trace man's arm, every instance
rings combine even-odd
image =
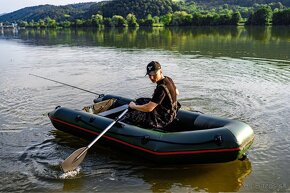
[[[133,101],[129,103],[129,107],[136,110],[143,112],[149,112],[153,111],[158,104],[151,101],[146,104],[142,105],[139,105],[135,104]]]

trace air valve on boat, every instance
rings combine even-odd
[[[144,136],[143,136],[141,140],[141,144],[143,145],[147,144],[150,140],[150,136],[148,135]]]
[[[221,135],[216,135],[214,138],[215,145],[216,143],[219,147],[223,142],[223,140]]]

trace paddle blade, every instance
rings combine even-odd
[[[72,171],[76,169],[83,160],[86,155],[87,151],[87,150],[86,146],[75,151],[67,158],[61,163],[61,167],[64,172]]]

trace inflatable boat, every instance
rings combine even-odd
[[[155,162],[166,163],[208,163],[227,162],[244,158],[247,151],[252,144],[254,139],[254,132],[250,126],[242,122],[204,114],[200,113],[182,110],[180,109],[177,114],[177,118],[164,130],[160,130],[149,128],[143,128],[120,121],[119,121],[97,142],[100,144],[123,150],[128,153],[132,153],[135,155],[142,156]],[[85,139],[92,140],[114,121],[114,119],[126,109],[131,99],[112,95],[105,95],[96,100],[94,105],[85,108],[81,110],[77,110],[58,106],[51,112],[48,115],[55,128],[62,131]]]

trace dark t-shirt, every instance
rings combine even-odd
[[[155,90],[151,99],[147,98],[140,98],[136,100],[136,104],[143,105],[141,104],[146,104],[150,101],[149,100],[153,102],[158,104],[156,108],[153,111],[149,112],[143,112],[135,110],[133,110],[125,115],[126,116],[126,120],[137,125],[141,125],[142,127],[149,128],[155,128],[164,129],[167,125],[173,121],[176,116],[176,103],[175,103],[177,99],[176,92],[176,88],[171,78],[167,77],[165,77],[165,78],[157,82],[157,86]],[[164,87],[160,85],[165,85],[171,96],[173,104],[171,104],[171,101]]]
[[[166,108],[166,109],[170,110],[172,106],[170,99],[165,90],[162,86],[159,85],[164,84],[168,89],[171,95],[173,102],[177,101],[176,100],[176,87],[173,81],[170,77],[166,77],[165,75],[165,78],[157,82],[157,86],[153,94],[151,101]]]

